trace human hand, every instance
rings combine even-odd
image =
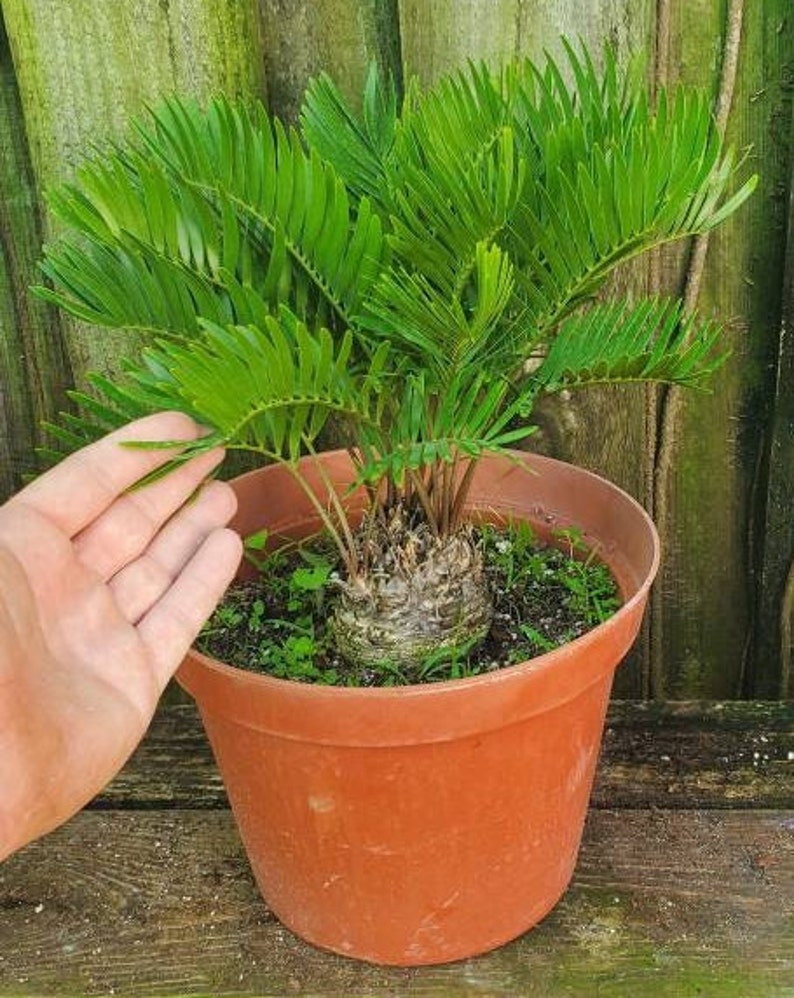
[[[122,766],[146,730],[162,690],[232,578],[241,554],[241,539],[224,527],[237,506],[231,487],[218,481],[205,484],[192,502],[185,503],[223,457],[220,448],[197,457],[158,481],[130,494],[125,489],[173,456],[173,451],[129,449],[118,445],[124,440],[193,440],[200,431],[186,415],[166,412],[139,420],[69,457],[0,507],[0,858],[66,820],[102,788]]]

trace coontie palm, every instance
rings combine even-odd
[[[532,409],[542,396],[596,384],[649,381],[701,388],[721,360],[718,322],[684,314],[680,300],[657,297],[610,299],[599,294],[615,267],[656,246],[710,230],[727,218],[752,192],[754,177],[736,186],[734,156],[723,148],[704,93],[662,89],[652,106],[637,70],[622,71],[608,49],[599,72],[589,54],[566,45],[562,62],[513,61],[496,71],[475,63],[424,91],[414,80],[400,96],[392,82],[371,72],[357,113],[327,76],[309,86],[298,130],[286,127],[261,105],[216,98],[205,108],[179,97],[168,100],[135,124],[132,139],[98,154],[50,198],[64,234],[46,250],[43,269],[51,285],[38,293],[90,324],[133,330],[146,346],[117,379],[94,376],[92,393],[78,394],[79,414],[65,417],[56,433],[71,447],[131,417],[160,408],[181,409],[212,430],[171,462],[220,443],[285,465],[307,493],[341,557],[340,593],[331,624],[339,652],[355,663],[414,662],[430,648],[472,641],[487,631],[492,610],[480,552],[462,513],[474,468],[482,454],[502,453],[532,433]],[[363,523],[354,529],[341,498],[315,495],[298,460],[316,454],[321,433],[332,417],[369,499]]]

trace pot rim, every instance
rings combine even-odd
[[[205,654],[193,646],[186,657],[218,677],[264,690],[269,687],[283,691],[289,688],[291,696],[345,700],[359,699],[363,696],[370,700],[394,701],[417,696],[439,695],[479,687],[489,687],[529,673],[541,673],[563,664],[567,658],[576,658],[592,644],[597,644],[606,629],[618,630],[637,612],[638,604],[644,603],[660,565],[660,540],[653,521],[645,509],[629,494],[609,480],[577,465],[529,452],[511,451],[510,467],[521,466],[527,474],[544,473],[529,466],[530,461],[550,470],[563,468],[607,486],[614,494],[631,507],[643,524],[652,543],[650,564],[635,592],[609,618],[580,636],[552,650],[518,663],[473,676],[430,683],[417,683],[388,687],[352,687],[306,683],[272,676],[232,665]],[[526,520],[526,510],[514,503],[479,499],[466,504],[467,513],[497,509],[499,513],[521,512]],[[316,520],[303,518],[275,523],[269,528],[271,533],[279,533]],[[279,465],[266,465],[236,477],[231,483],[243,482],[259,477],[270,468],[279,468]],[[177,679],[190,693],[192,684],[177,673]],[[346,452],[339,450],[324,452],[320,456],[335,456]],[[179,671],[183,672],[184,662]]]

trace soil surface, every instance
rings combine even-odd
[[[267,563],[265,570],[256,581],[234,584],[197,642],[203,652],[235,666],[284,678],[335,685],[374,686],[432,682],[470,676],[499,669],[547,652],[584,634],[613,613],[620,604],[616,585],[606,566],[577,548],[575,541],[567,538],[568,551],[493,532],[482,540],[494,611],[490,632],[476,646],[447,651],[410,670],[394,668],[387,663],[377,669],[355,669],[334,651],[326,624],[334,599],[333,584],[318,581],[328,571],[316,567],[329,555],[321,550],[295,551]],[[291,584],[296,577],[301,585]]]

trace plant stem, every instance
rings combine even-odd
[[[438,498],[440,490],[439,475],[439,469],[436,461],[430,465],[428,470],[429,474],[426,490],[428,496],[431,502],[432,518],[434,522],[434,528],[436,533],[438,532],[439,516]]]
[[[313,447],[310,441],[304,439],[304,445],[314,464],[327,492],[329,501],[333,508],[344,537],[349,556],[346,560],[349,575],[353,578],[358,574],[357,550],[354,536],[345,510],[321,459]]]
[[[457,489],[454,500],[450,517],[450,531],[454,532],[459,525],[464,505],[469,494],[475,470],[477,465],[477,461],[473,459],[469,459],[467,467],[460,484]]]
[[[439,497],[440,513],[440,533],[445,536],[449,533],[450,524],[452,483],[454,482],[454,476],[455,464],[445,462],[442,468],[442,482],[441,493]]]
[[[433,508],[431,497],[423,480],[420,472],[408,472],[411,479],[424,511],[429,525],[435,536],[439,535],[438,525]]]
[[[297,462],[291,462],[278,455],[269,453],[268,455],[285,468],[307,497],[318,515],[323,525],[340,553],[349,575],[354,579],[356,572],[355,549],[349,547],[335,526],[333,518],[320,501],[314,491],[299,470]],[[249,450],[256,450],[249,447],[238,447],[234,449]]]

